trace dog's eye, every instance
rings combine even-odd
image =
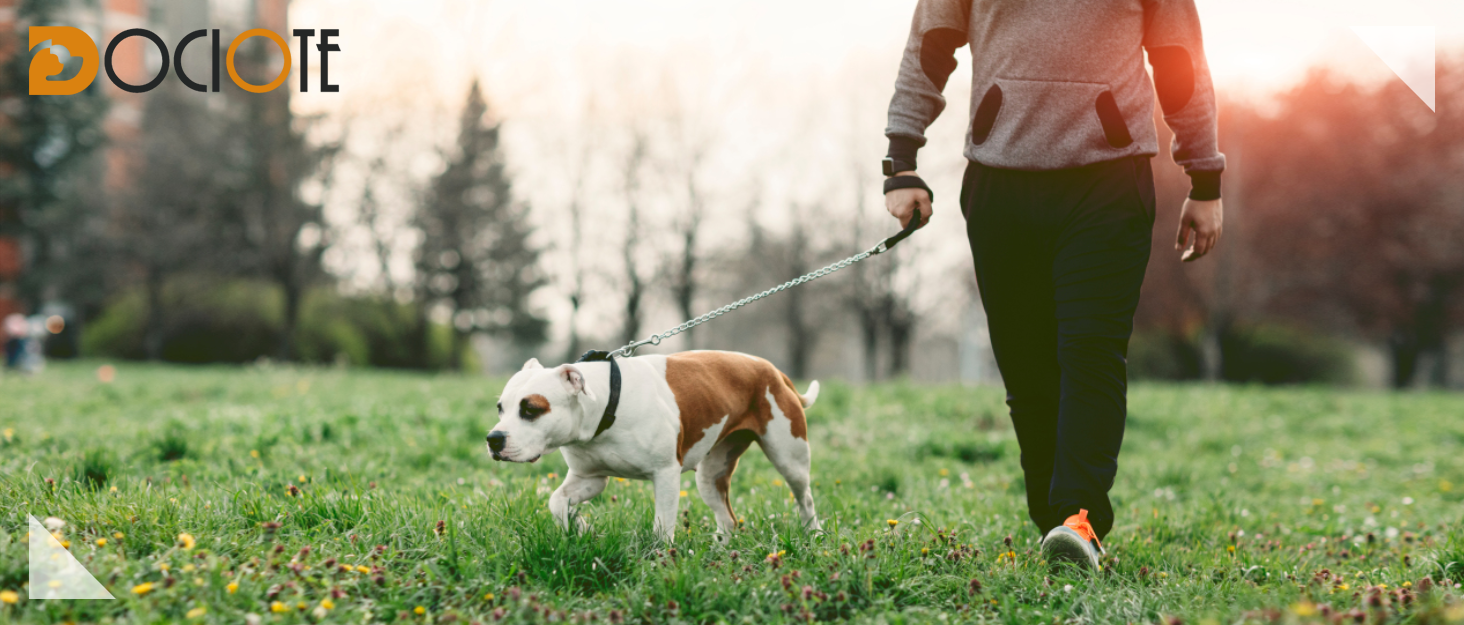
[[[542,415],[546,410],[529,402],[527,398],[520,401],[520,413],[521,417],[527,420],[532,420]]]

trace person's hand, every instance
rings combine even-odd
[[[927,224],[933,212],[932,202],[930,195],[925,189],[915,188],[904,188],[891,191],[885,194],[886,206],[888,212],[898,220],[902,228],[907,227],[912,216],[918,214],[921,220],[919,224],[921,228]],[[895,174],[899,176],[918,176],[914,170]]]
[[[1217,245],[1223,229],[1223,213],[1221,200],[1201,201],[1186,198],[1181,214],[1175,249],[1182,250],[1181,261],[1191,262],[1203,257],[1214,249]]]

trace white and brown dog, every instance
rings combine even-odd
[[[610,477],[652,480],[655,500],[655,533],[667,542],[673,538],[682,472],[696,471],[700,497],[714,512],[720,535],[732,532],[736,523],[727,491],[739,458],[754,441],[788,483],[806,528],[819,529],[810,489],[810,453],[804,409],[812,405],[818,394],[817,381],[801,396],[790,379],[767,360],[735,352],[697,351],[616,359],[621,381],[617,407],[611,389],[612,365],[609,361],[581,362],[547,369],[532,359],[506,383],[498,405],[500,420],[486,438],[493,459],[527,463],[560,448],[569,468],[563,484],[550,496],[549,509],[558,523],[567,529],[573,507],[601,493]]]

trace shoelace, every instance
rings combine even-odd
[[[1103,549],[1087,517],[1088,513],[1087,509],[1080,509],[1078,514],[1071,516],[1062,524],[1077,533],[1083,538],[1093,543],[1098,549],[1101,554]]]

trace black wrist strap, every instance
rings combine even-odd
[[[934,193],[921,177],[917,176],[895,176],[886,179],[884,183],[884,193],[888,193],[894,190],[910,188],[917,188],[926,190],[930,196],[933,204]]]

